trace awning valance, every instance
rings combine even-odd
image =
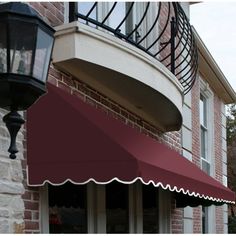
[[[52,85],[48,84],[48,93],[30,108],[27,113],[27,154],[28,176],[28,184],[32,186],[39,186],[47,182],[57,185],[61,184],[69,180],[74,183],[81,184],[91,181],[102,184],[108,183],[115,180],[128,184],[134,182],[139,179],[145,184],[151,183],[158,187],[186,195],[219,203],[232,203],[235,199],[234,193],[217,181],[210,177],[189,161],[173,150],[151,138],[126,125],[122,122],[87,104],[77,97],[66,92]]]

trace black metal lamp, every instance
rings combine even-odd
[[[46,82],[54,39],[54,29],[44,22],[40,15],[35,10],[25,3],[12,2],[0,4],[0,107],[11,111],[3,117],[3,121],[5,122],[10,134],[11,139],[11,143],[8,150],[12,159],[16,158],[16,154],[18,151],[16,145],[16,136],[21,126],[25,121],[17,111],[20,110],[25,110],[31,106],[40,96],[46,92]]]

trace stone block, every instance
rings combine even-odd
[[[12,199],[12,196],[10,195],[4,194],[0,194],[0,205],[1,209],[3,207],[9,208],[10,203]]]
[[[24,218],[24,209],[21,210],[23,211],[13,211],[12,216],[12,218],[17,219],[19,220]]]
[[[223,166],[222,170],[222,174],[226,176],[227,176],[227,164],[223,162],[222,168]]]
[[[3,218],[9,218],[10,214],[9,215],[9,210],[6,208],[0,208],[0,217]]]
[[[190,151],[183,150],[183,156],[190,161],[192,161],[192,153],[188,152]]]
[[[0,137],[0,150],[2,150],[2,152],[7,154],[9,157],[9,154],[7,150],[8,150],[10,143],[10,139],[6,138]]]
[[[0,193],[15,194],[23,194],[24,192],[24,188],[22,183],[18,183],[7,181],[0,181]]]
[[[0,230],[1,234],[6,233],[10,233],[10,228],[9,221],[7,220],[0,220]]]
[[[24,211],[24,203],[21,197],[22,196],[14,196],[16,197],[12,197],[10,204],[10,205],[14,212],[20,212]]]
[[[9,133],[5,125],[4,126],[0,126],[0,133],[1,137],[8,138],[10,137]]]
[[[182,127],[182,131],[183,143],[182,142],[183,148],[184,148],[190,151],[192,150],[192,132],[186,128],[184,127]]]
[[[184,98],[184,103],[190,107],[191,107],[191,103],[192,99],[191,95],[192,91],[191,91],[185,95]]]
[[[189,129],[191,130],[192,128],[192,113],[190,108],[184,104],[183,107],[183,125]]]
[[[10,179],[10,170],[9,172],[10,168],[10,163],[11,162],[7,161],[0,160],[0,179]]]
[[[11,165],[10,171],[11,179],[15,182],[22,182],[23,178],[23,175],[21,163],[18,159],[13,161],[12,160]]]

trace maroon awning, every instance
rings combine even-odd
[[[192,163],[176,152],[165,145],[158,142],[140,133],[136,130],[109,116],[104,112],[97,109],[92,106],[87,104],[74,95],[68,93],[48,83],[48,93],[30,108],[27,113],[27,153],[28,175],[28,185],[35,186],[43,185],[46,181],[55,184],[61,184],[69,180],[74,183],[85,183],[92,181],[99,183],[107,183],[115,180],[125,183],[132,183],[139,179],[145,184],[151,183],[156,186],[187,195],[218,202],[230,203],[235,201],[235,197],[234,193],[217,181],[207,175]]]

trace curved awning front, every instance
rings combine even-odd
[[[206,174],[195,165],[173,150],[151,138],[126,125],[122,122],[109,116],[104,112],[97,109],[79,99],[76,95],[72,95],[52,85],[48,84],[48,93],[30,108],[27,113],[27,149],[28,183],[31,186],[39,186],[48,182],[55,185],[59,185],[64,183],[68,180],[77,184],[82,184],[93,181],[99,184],[105,184],[115,180],[127,184],[140,180],[145,184],[152,184],[155,186],[188,196],[194,197],[194,204],[190,202],[186,205],[202,204],[202,200],[208,200],[212,203],[233,203],[235,200],[235,194],[230,190],[214,179]]]

